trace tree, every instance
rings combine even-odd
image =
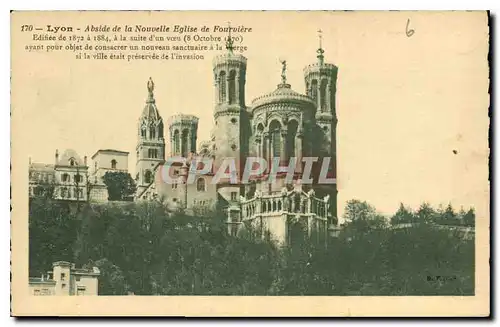
[[[108,194],[108,200],[113,201],[122,201],[126,199],[134,194],[136,190],[136,186],[135,182],[132,178],[129,173],[121,172],[106,172],[103,178],[103,183],[107,186]]]
[[[473,208],[471,208],[465,213],[466,214],[462,216],[463,224],[467,226],[475,226],[475,212]]]
[[[347,202],[345,209],[344,218],[347,222],[346,229],[351,230],[353,234],[360,233],[364,233],[372,229],[382,229],[386,227],[387,221],[385,217],[377,213],[376,209],[365,201],[360,201],[355,199]]]
[[[100,269],[99,295],[119,295],[131,293],[142,295],[409,295],[474,295],[474,241],[430,224],[418,224],[399,229],[388,228],[387,219],[376,212],[375,208],[363,201],[349,200],[346,210],[347,225],[337,238],[328,238],[326,247],[313,233],[310,238],[305,230],[287,246],[281,248],[269,237],[263,237],[259,226],[249,226],[236,237],[228,235],[224,211],[204,212],[201,217],[183,212],[170,212],[159,202],[85,204],[77,215],[72,214],[66,201],[47,201],[41,198],[33,198],[30,204],[30,276],[36,276],[46,271],[53,261],[64,260],[75,262],[79,267],[88,263]],[[430,206],[422,205],[416,215],[439,217]],[[436,276],[457,276],[454,280],[443,282],[434,280]],[[474,210],[462,215],[473,222]]]
[[[435,217],[436,213],[435,211],[428,203],[424,202],[419,208],[416,213],[419,222],[424,223],[429,223],[433,221]]]
[[[62,260],[71,261],[73,257],[73,247],[79,225],[75,215],[71,212],[70,203],[40,197],[30,198],[29,207],[29,266],[30,276],[36,276],[47,271],[51,266],[53,262]]]
[[[391,223],[393,224],[408,223],[414,222],[415,218],[415,217],[411,209],[407,208],[401,203],[399,208],[398,210],[391,219]]]
[[[457,220],[457,215],[454,211],[453,207],[449,203],[443,211],[442,206],[438,211],[435,219],[435,223],[443,225],[460,225],[460,223],[458,219]]]
[[[345,208],[344,219],[349,222],[364,220],[368,220],[374,216],[376,212],[374,207],[369,204],[365,201],[362,201],[354,199],[349,201],[348,201]]]

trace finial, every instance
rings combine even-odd
[[[151,77],[150,77],[147,84],[148,92],[148,98],[147,102],[149,103],[153,103],[154,101],[154,93],[153,95],[154,87],[154,83]]]
[[[281,74],[282,84],[286,84],[286,60],[280,60],[280,61],[282,65],[282,72]]]
[[[320,29],[318,30],[319,42],[319,47],[317,51],[318,55],[317,56],[318,60],[321,65],[324,63],[324,51],[322,48],[322,30]]]
[[[154,89],[154,83],[151,77],[150,77],[148,82],[147,85],[147,86],[149,93],[153,93]]]
[[[231,29],[230,22],[228,22],[228,37],[226,41],[226,49],[229,50],[230,53],[233,53],[233,49],[234,49],[233,45],[233,41],[231,35]]]

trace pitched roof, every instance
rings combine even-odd
[[[62,155],[60,156],[58,162],[57,160],[57,165],[64,166],[70,166],[70,159],[73,159],[78,166],[85,166],[84,162],[74,149],[66,149]]]

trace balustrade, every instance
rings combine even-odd
[[[328,206],[328,199],[323,199],[317,198],[312,194],[298,194],[294,192],[260,196],[256,194],[253,198],[242,201],[241,205],[242,215],[242,219],[249,219],[259,214],[265,214],[282,212],[287,213],[299,213],[305,215],[313,215],[322,218],[327,218]]]

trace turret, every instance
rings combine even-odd
[[[215,96],[215,102],[214,117],[215,121],[214,138],[215,149],[214,150],[215,160],[214,165],[217,169],[226,158],[234,158],[238,172],[242,171],[248,152],[248,143],[250,128],[248,114],[245,103],[245,90],[247,59],[240,54],[233,53],[233,40],[231,36],[231,27],[229,27],[229,34],[226,41],[226,49],[224,53],[214,58],[213,63],[213,69]],[[239,197],[240,193],[239,188],[235,185],[230,185],[225,181],[220,181],[218,189],[221,196],[228,201],[236,196]],[[241,172],[239,176],[241,179]]]
[[[147,84],[148,95],[145,106],[138,122],[138,142],[136,147],[137,157],[136,170],[137,174],[136,179],[139,195],[154,179],[154,168],[160,163],[164,162],[165,154],[164,126],[162,118],[159,113],[154,96],[154,81],[150,78]]]
[[[179,114],[169,118],[168,126],[169,130],[171,147],[170,152],[170,156],[179,156],[187,158],[190,153],[196,153],[197,133],[198,124],[199,118],[193,115]]]
[[[306,88],[306,94],[316,103],[316,114],[315,112],[316,125],[314,129],[312,138],[315,142],[310,145],[314,148],[314,152],[318,154],[321,162],[324,157],[330,157],[330,163],[328,175],[329,178],[336,178],[337,165],[336,140],[337,114],[336,116],[336,88],[338,68],[334,64],[326,63],[324,56],[325,51],[322,47],[322,39],[321,30],[319,30],[319,47],[317,51],[317,62],[305,67],[304,73]],[[331,196],[333,203],[331,207],[333,219],[336,220],[337,211],[336,207],[337,191],[336,184],[323,187],[331,189],[327,191]]]

